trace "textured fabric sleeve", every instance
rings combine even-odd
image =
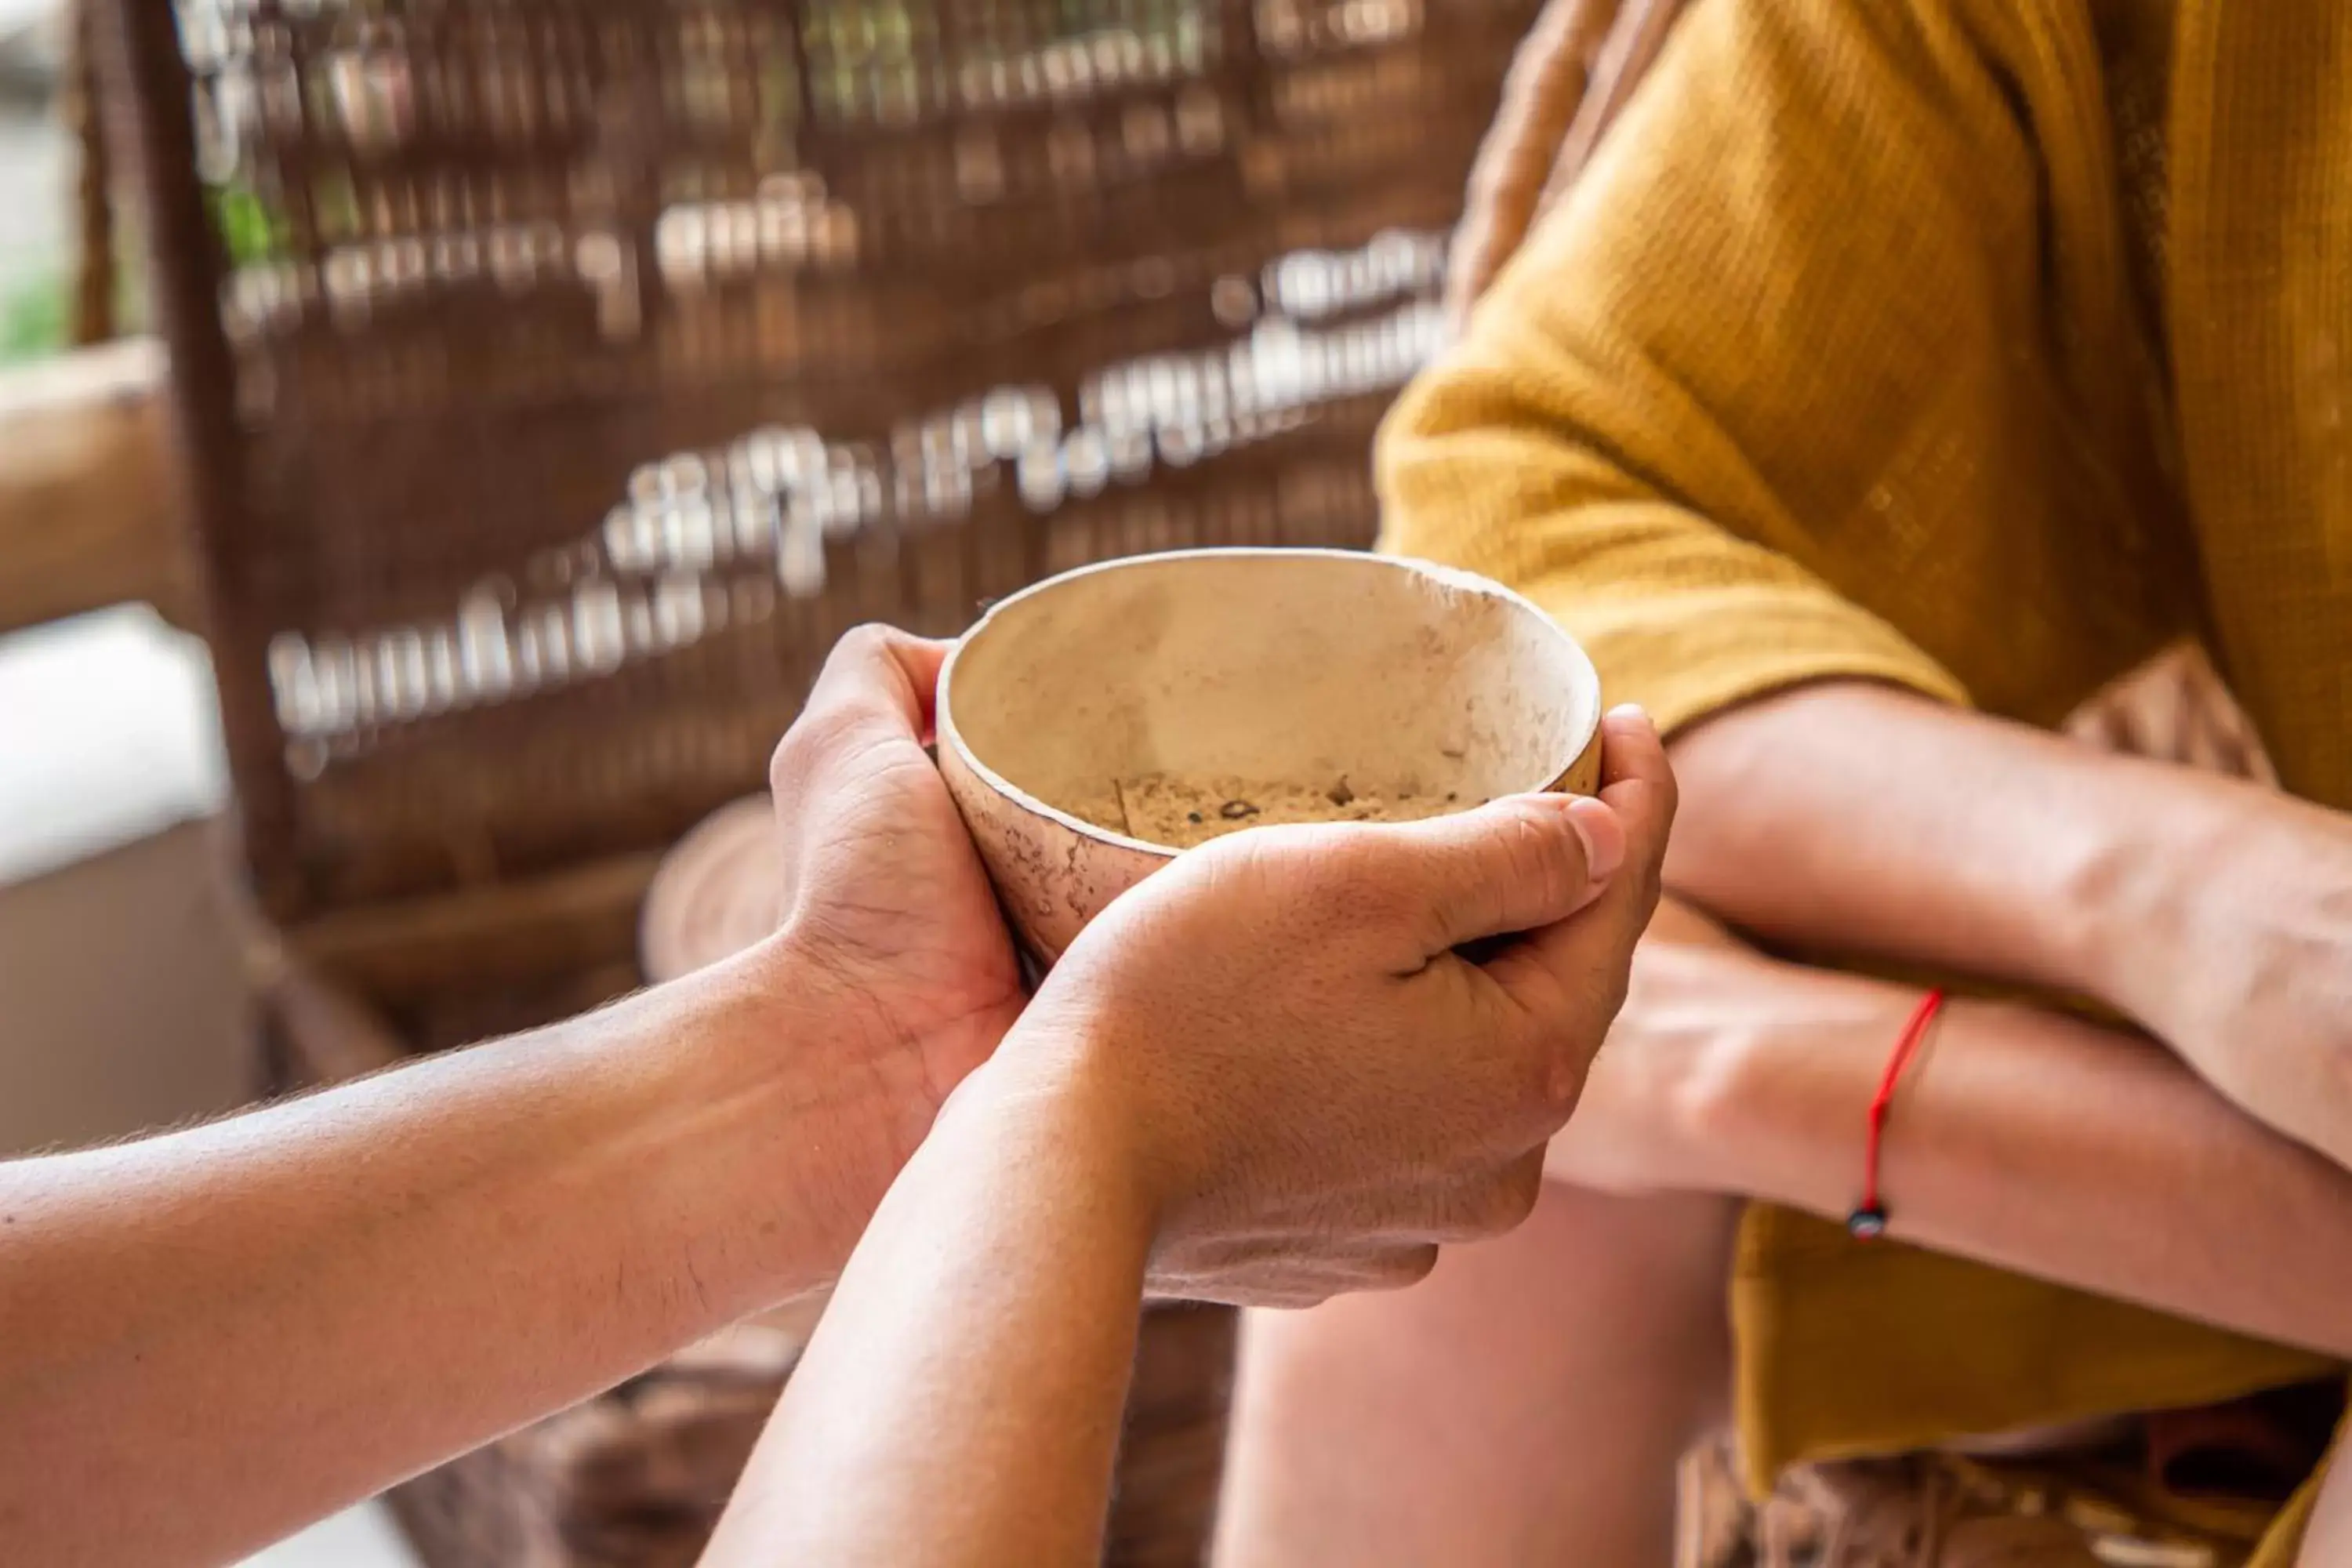
[[[1641,700],[1669,728],[1769,689],[1825,676],[1880,679],[1958,702],[1975,683],[1972,668],[2063,668],[2037,638],[2032,595],[2051,584],[2047,447],[2032,426],[2054,401],[2042,342],[2035,153],[1988,52],[1998,47],[1935,0],[1701,0],[1595,163],[1475,310],[1464,337],[1406,393],[1383,429],[1379,451],[1386,549],[1477,570],[1527,592],[1588,645],[1612,700]],[[2023,614],[1984,625],[1985,609],[2007,599]]]

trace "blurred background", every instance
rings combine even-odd
[[[67,342],[67,303],[73,261],[67,226],[67,184],[74,169],[69,135],[53,110],[63,63],[64,27],[58,0],[0,0],[0,354],[11,362],[58,350]]]
[[[122,605],[0,636],[0,1156],[110,1138],[224,1110],[249,1100],[257,1087],[250,1010],[224,911],[216,819],[226,801],[226,774],[208,658],[201,638],[173,630],[145,605]],[[64,110],[68,21],[60,0],[0,0],[0,371],[27,372],[70,348],[77,251],[72,216],[80,154]],[[257,1568],[405,1568],[415,1561],[383,1510],[372,1505],[263,1555]],[[136,330],[142,294],[122,289],[123,327]]]
[[[121,1134],[238,1104],[254,1088],[249,1034],[215,898],[221,882],[202,824],[222,811],[227,788],[208,661],[201,638],[172,630],[146,605],[123,605],[29,627],[35,576],[52,558],[37,539],[4,531],[12,629],[0,638],[0,993],[9,999],[7,1029],[0,1035],[0,1153]],[[58,0],[0,0],[0,359],[15,406],[37,398],[72,343],[79,152],[67,109],[68,18]],[[12,421],[0,461],[28,491],[43,458],[24,446],[39,431]],[[125,287],[121,328],[138,330],[140,290]],[[34,496],[21,515],[42,518]]]

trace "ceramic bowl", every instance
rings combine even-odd
[[[1181,852],[1176,845],[1125,830],[1128,780],[1239,778],[1415,798],[1436,809],[1465,809],[1502,795],[1552,789],[1592,793],[1599,769],[1600,684],[1584,652],[1530,602],[1487,580],[1454,571],[1349,551],[1211,549],[1122,559],[1048,579],[996,604],[951,651],[938,686],[937,721],[940,768],[1030,957],[1049,964],[1109,901]]]

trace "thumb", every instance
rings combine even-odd
[[[1476,810],[1369,830],[1377,882],[1390,900],[1388,907],[1411,912],[1424,959],[1478,939],[1537,930],[1565,920],[1594,900],[1626,854],[1626,833],[1612,809],[1598,800],[1557,795],[1503,797]]]
[[[1614,710],[1604,719],[1603,785],[1600,798],[1622,829],[1625,863],[1588,913],[1575,921],[1550,927],[1500,955],[1486,966],[1488,973],[1522,1005],[1574,1032],[1590,1032],[1595,1047],[1625,994],[1634,948],[1658,904],[1664,857],[1677,803],[1677,788],[1660,736],[1645,713],[1631,708]]]

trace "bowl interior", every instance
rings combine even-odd
[[[1474,577],[1374,556],[1320,551],[1211,551],[1139,558],[1055,578],[999,605],[961,644],[950,667],[945,706],[953,737],[992,783],[1111,835],[1162,845],[1171,840],[1139,827],[1125,835],[1121,788],[1138,778],[1233,780],[1444,801],[1454,809],[1552,784],[1581,753],[1598,723],[1598,683],[1581,650],[1528,602]]]

